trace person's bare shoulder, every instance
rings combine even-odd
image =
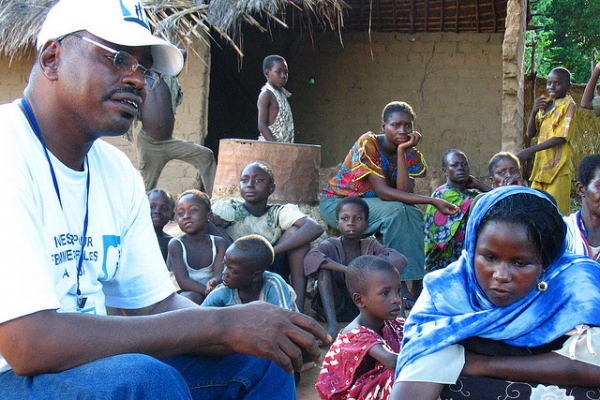
[[[259,107],[262,105],[267,107],[271,105],[272,102],[276,100],[273,93],[269,90],[262,90],[259,95],[258,99],[258,103]]]

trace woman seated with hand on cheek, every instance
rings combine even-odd
[[[526,399],[536,391],[549,389],[546,385],[600,387],[600,360],[594,349],[600,350],[600,265],[588,258],[575,255],[565,250],[565,224],[555,204],[547,194],[527,187],[512,185],[497,188],[482,196],[475,204],[467,224],[465,247],[460,259],[444,269],[432,272],[425,277],[423,290],[405,324],[402,350],[398,361],[392,399],[429,399],[464,398],[492,399],[511,391]],[[598,389],[552,388],[577,397],[578,390],[583,394]],[[536,382],[529,385],[517,382]]]

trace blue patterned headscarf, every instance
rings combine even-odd
[[[543,292],[535,289],[526,296],[513,304],[503,307],[496,306],[489,301],[477,282],[474,269],[474,259],[477,229],[490,207],[509,196],[524,193],[547,199],[549,207],[555,207],[546,194],[526,187],[513,185],[497,188],[481,197],[474,207],[467,223],[465,245],[460,258],[446,268],[427,274],[424,280],[424,288],[404,325],[404,339],[396,369],[396,378],[403,366],[410,364],[418,358],[433,353],[470,337],[480,337],[502,341],[510,345],[524,347],[534,347],[546,344],[570,331],[579,324],[600,326],[600,265],[589,258],[575,255],[565,250],[565,243],[541,278],[548,283],[548,289]]]

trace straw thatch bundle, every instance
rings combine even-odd
[[[343,14],[347,6],[344,0],[213,0],[207,4],[200,0],[142,0],[156,33],[193,52],[192,38],[205,40],[211,28],[215,30],[242,54],[242,42],[241,31],[244,24],[256,27],[261,30],[266,30],[271,22],[287,27],[292,19],[295,24],[304,25],[311,31],[315,25],[324,29],[335,29],[343,26]],[[0,51],[9,58],[20,57],[33,49],[38,30],[47,12],[57,0],[0,0]]]

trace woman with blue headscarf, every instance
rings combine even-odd
[[[446,384],[454,384],[461,375],[482,376],[506,380],[570,386],[600,386],[600,356],[596,357],[594,346],[600,350],[600,291],[600,265],[586,257],[577,256],[565,250],[565,225],[554,203],[545,193],[521,186],[507,186],[495,189],[479,199],[467,224],[465,246],[460,258],[445,269],[432,272],[426,276],[423,291],[405,324],[403,344],[396,370],[396,381],[391,399],[437,399]]]

